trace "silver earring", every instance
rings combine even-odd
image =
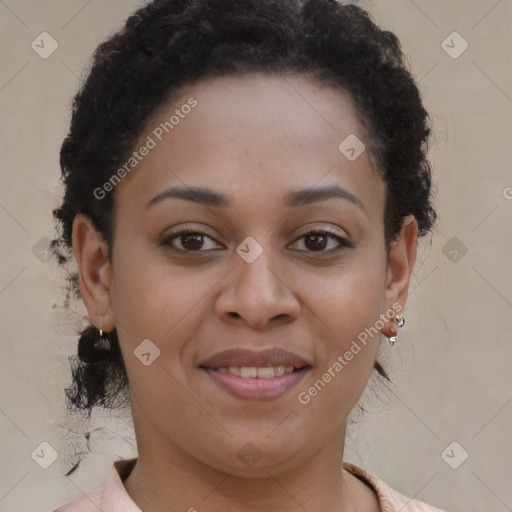
[[[405,318],[401,315],[397,313],[393,319],[394,323],[400,328],[404,326],[405,322]],[[388,340],[390,345],[393,346],[397,341],[398,340],[397,335],[394,335],[388,338]]]
[[[111,347],[110,346],[110,341],[106,333],[104,334],[102,328],[100,328],[99,331],[99,348],[105,350],[110,351]]]
[[[405,319],[402,315],[398,314],[396,314],[393,320],[397,325],[399,328],[403,327],[405,323]]]

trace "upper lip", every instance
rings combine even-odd
[[[255,351],[239,348],[218,353],[202,361],[198,366],[212,368],[243,367],[271,367],[284,366],[300,368],[309,364],[298,356],[288,351],[278,348],[272,348],[260,351]]]

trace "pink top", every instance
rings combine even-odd
[[[123,484],[123,480],[128,477],[138,458],[131,459],[122,459],[114,462],[112,471],[104,486],[87,493],[51,512],[142,512],[127,492]],[[343,461],[343,468],[371,486],[377,495],[382,512],[443,512],[443,511],[418,500],[409,499],[391,488],[376,476],[353,464]]]

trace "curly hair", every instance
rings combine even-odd
[[[386,254],[399,233],[405,217],[412,214],[418,222],[419,236],[425,236],[433,227],[437,216],[432,205],[431,168],[427,158],[431,119],[423,106],[418,88],[409,71],[397,37],[391,32],[380,29],[363,8],[333,0],[154,0],[130,16],[120,31],[97,47],[87,76],[73,101],[70,130],[61,147],[60,160],[65,191],[62,205],[52,212],[60,228],[60,236],[52,244],[61,264],[65,264],[71,256],[73,219],[78,213],[86,214],[107,243],[111,261],[114,226],[114,193],[100,200],[93,194],[129,156],[155,111],[186,86],[206,77],[237,76],[253,72],[306,76],[348,93],[356,108],[368,138],[370,153],[386,186],[384,223]],[[95,406],[113,407],[128,382],[115,328],[108,334],[111,351],[96,349],[97,329],[80,332],[78,357],[73,366],[73,385],[66,390],[69,405],[89,412]],[[390,380],[381,363],[376,361],[375,368],[378,375]],[[69,281],[74,293],[79,297],[76,275]]]

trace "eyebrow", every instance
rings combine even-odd
[[[173,186],[161,192],[151,199],[146,206],[146,209],[164,200],[173,198],[185,200],[208,206],[216,207],[227,208],[233,205],[234,201],[233,197],[210,189],[199,187],[187,187]],[[362,201],[351,192],[337,185],[331,185],[317,188],[305,189],[289,192],[285,197],[285,205],[289,207],[298,207],[334,198],[342,199],[350,202],[366,212]]]

